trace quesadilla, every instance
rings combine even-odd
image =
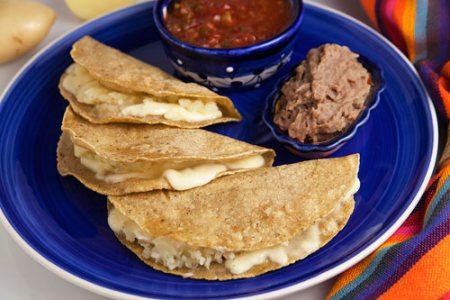
[[[86,36],[75,43],[72,48],[71,55],[75,63],[69,66],[61,77],[59,88],[65,99],[69,101],[75,112],[94,123],[128,122],[133,123],[162,124],[184,128],[198,128],[213,124],[240,120],[241,116],[229,98],[217,94],[200,85],[193,83],[185,83],[175,78],[156,67],[152,66]]]
[[[275,154],[273,150],[253,145],[224,136],[200,129],[184,129],[159,125],[150,126],[141,124],[93,124],[75,114],[69,107],[65,113],[62,125],[63,132],[58,145],[58,169],[61,175],[73,175],[85,185],[93,190],[103,194],[117,195],[136,192],[141,192],[157,189],[170,189],[183,190],[202,185],[218,177],[229,174],[272,165]]]
[[[170,191],[166,192],[158,191],[108,197],[108,223],[120,241],[138,256],[142,261],[156,269],[164,272],[197,279],[224,280],[251,277],[289,265],[316,251],[332,239],[346,224],[354,208],[354,194],[359,188],[358,172],[359,166],[359,154],[340,158],[316,160],[270,168],[263,168],[220,178],[204,186],[181,192]]]

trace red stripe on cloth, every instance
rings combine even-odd
[[[441,300],[450,300],[450,290],[439,299]]]
[[[407,236],[409,237],[414,235],[421,231],[421,226],[416,225],[410,226],[408,226],[402,225],[395,233],[394,235],[398,235]]]
[[[394,13],[395,9],[398,4],[400,0],[385,0],[381,2],[380,14],[379,18],[382,23],[385,30],[390,39],[401,51],[405,53],[407,52],[406,43],[403,36],[401,32],[401,24],[397,24],[395,18]],[[409,0],[414,1],[416,0]]]
[[[438,86],[439,92],[444,104],[445,110],[447,114],[447,117],[450,118],[450,61],[448,61],[443,67],[441,72],[441,76],[438,81]]]
[[[414,211],[407,219],[402,225],[403,226],[409,226],[416,225],[418,221],[420,223],[421,215],[420,211]]]

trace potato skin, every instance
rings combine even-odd
[[[48,33],[55,20],[56,16],[55,12],[47,6],[40,3],[34,2],[27,0],[0,0],[0,46],[0,64],[11,61],[21,56],[33,48],[43,40]]]

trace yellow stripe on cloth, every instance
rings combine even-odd
[[[416,11],[416,0],[409,0],[404,2],[405,3],[402,21],[399,25],[404,36],[405,41],[409,58],[412,61],[414,61],[415,55],[415,32],[414,34],[415,23],[414,23]]]

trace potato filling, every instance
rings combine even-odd
[[[184,267],[190,269],[194,269],[198,267],[205,267],[209,269],[212,263],[222,264],[233,274],[241,274],[246,272],[253,267],[264,263],[270,261],[283,266],[288,264],[292,259],[299,260],[318,250],[325,241],[324,239],[331,233],[337,232],[339,227],[337,221],[342,218],[341,213],[342,202],[350,201],[350,197],[346,201],[342,201],[338,203],[333,211],[326,217],[319,220],[313,225],[297,234],[290,240],[276,246],[250,251],[232,252],[220,247],[209,248],[205,247],[193,247],[184,242],[164,237],[153,237],[144,232],[135,222],[124,215],[117,208],[111,208],[109,212],[108,223],[111,229],[117,234],[124,237],[129,242],[135,242],[143,248],[142,252],[142,256],[147,259],[151,259],[165,266],[171,270]]]
[[[219,162],[215,161],[179,162],[148,162],[142,161],[130,163],[115,162],[100,157],[92,151],[74,144],[74,155],[80,159],[81,164],[91,171],[95,173],[96,178],[103,181],[111,184],[121,182],[129,179],[138,178],[146,179],[165,178],[175,190],[184,190],[199,186],[206,184],[214,179],[221,173],[232,170],[245,169],[254,169],[264,166],[265,162],[264,158],[260,155],[255,155],[244,158],[228,160]]]
[[[68,69],[62,83],[64,89],[74,95],[78,102],[90,105],[107,105],[119,107],[121,116],[145,117],[148,116],[160,116],[168,120],[178,121],[195,122],[217,119],[222,117],[222,113],[215,102],[204,102],[200,100],[178,99],[167,99],[163,102],[149,95],[139,94],[129,94],[111,90],[101,85],[99,81],[92,77],[86,69],[77,64],[72,64]]]

